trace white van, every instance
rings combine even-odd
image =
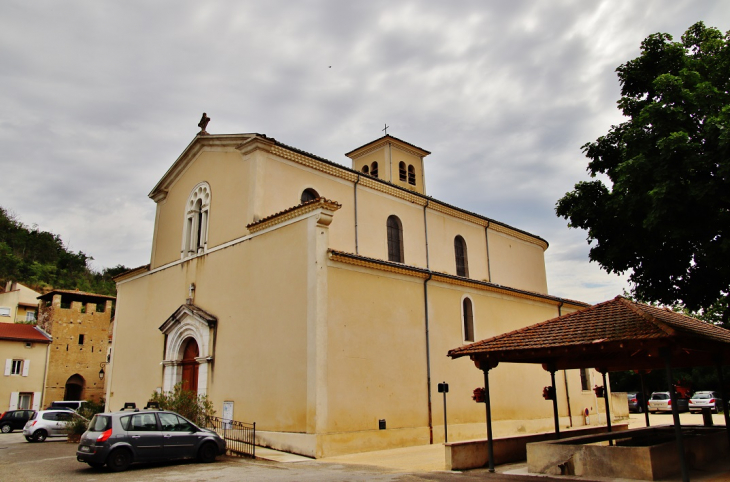
[[[78,411],[83,405],[87,403],[87,401],[53,401],[47,409],[69,409],[74,411]]]

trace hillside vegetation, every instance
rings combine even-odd
[[[100,273],[91,269],[88,263],[94,259],[81,251],[73,252],[65,247],[59,235],[40,230],[36,227],[29,228],[4,208],[0,207],[0,282],[17,281],[40,292],[46,291],[51,288],[60,289],[76,289],[88,292],[116,296],[116,287],[111,278],[129,269],[122,265],[103,269]]]

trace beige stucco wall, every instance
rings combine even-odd
[[[16,375],[5,376],[0,372],[0,413],[8,409],[12,392],[29,393],[34,393],[33,405],[37,407],[41,405],[40,395],[43,390],[43,385],[48,343],[31,343],[30,349],[26,347],[26,342],[20,341],[0,340],[0,360],[4,369],[7,359],[29,360],[28,376]]]
[[[490,229],[488,232],[490,265],[492,282],[502,285],[523,289],[540,293],[548,293],[543,249],[536,245]]]
[[[104,302],[104,312],[97,312],[95,300],[85,304],[79,301],[72,302],[70,308],[61,308],[61,295],[54,295],[52,305],[42,309],[41,318],[50,320],[50,333],[53,339],[50,349],[43,404],[44,407],[57,400],[64,400],[67,380],[74,375],[80,375],[84,380],[84,386],[80,399],[98,401],[105,396],[105,381],[99,378],[100,364],[106,362],[109,330],[113,301],[109,300]],[[79,335],[84,335],[83,344],[79,343]]]
[[[211,189],[211,199],[208,235],[208,247],[210,248],[247,234],[246,224],[252,222],[246,218],[248,204],[251,163],[235,150],[214,149],[209,151],[203,151],[189,166],[176,181],[165,199],[157,204],[154,242],[152,254],[152,268],[156,267],[181,259],[181,253],[186,203],[194,187],[200,182],[207,181]]]
[[[154,390],[162,387],[162,362],[164,355],[164,337],[159,330],[160,325],[186,300],[191,282],[196,286],[194,304],[218,317],[214,356],[209,377],[209,397],[220,415],[224,401],[234,401],[234,416],[239,420],[257,420],[261,430],[300,432],[306,430],[306,370],[307,262],[307,241],[311,227],[306,223],[298,223],[278,230],[275,234],[265,234],[227,248],[204,255],[144,277],[118,285],[118,306],[113,345],[112,374],[108,406],[115,409],[130,401],[143,406]]]

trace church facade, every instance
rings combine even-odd
[[[584,308],[586,304],[548,295],[544,259],[546,240],[506,224],[426,196],[424,159],[430,152],[388,134],[346,154],[352,161],[351,169],[258,134],[210,135],[203,131],[193,140],[149,194],[157,206],[150,264],[116,277],[118,290],[111,363],[107,367],[107,409],[120,409],[125,402],[145,403],[155,390],[171,390],[177,383],[208,396],[220,416],[225,406],[232,419],[257,423],[257,440],[264,445],[316,457],[410,445],[440,443],[444,438],[443,399],[436,386],[448,382],[448,440],[484,437],[485,405],[472,401],[472,392],[484,381],[468,359],[451,360],[445,355],[452,348]],[[552,430],[552,405],[539,395],[551,376],[539,367],[517,366],[495,371],[491,381],[495,434]],[[561,424],[582,426],[584,408],[597,406],[590,379],[575,370],[557,377]]]

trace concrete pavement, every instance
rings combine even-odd
[[[324,464],[336,464],[377,467],[398,473],[446,472],[445,461],[445,450],[442,442],[431,445],[409,447],[378,451],[344,455],[313,460],[305,457],[291,459],[291,462],[306,460]],[[522,463],[497,467],[497,472],[507,476],[515,476],[522,480],[538,480],[542,481],[555,480],[575,480],[575,477],[546,477],[542,475],[531,474],[527,472],[526,464]],[[709,482],[724,481],[730,481],[730,460],[707,467],[708,471],[693,473],[692,480]],[[671,425],[673,421],[671,413],[649,414],[651,426]],[[694,425],[702,425],[703,421],[701,414],[681,413],[680,418],[681,424]],[[645,419],[644,414],[630,414],[629,421],[629,428],[640,428],[645,426]],[[276,451],[271,451],[268,456],[257,448],[257,456],[269,460],[277,460],[272,457]],[[724,418],[722,414],[713,415],[714,424],[724,426]],[[681,476],[669,481],[681,481]],[[478,469],[478,473],[484,472],[488,476],[485,470]],[[590,479],[594,480],[616,480],[614,479]],[[282,457],[278,461],[287,462]],[[578,478],[584,481],[588,479]]]

